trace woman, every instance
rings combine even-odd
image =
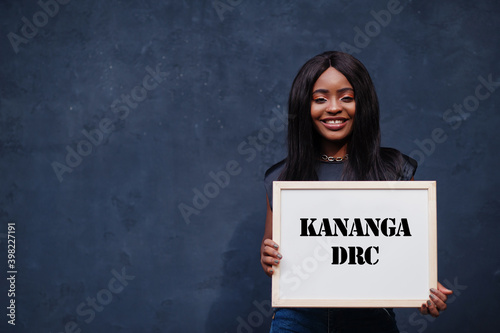
[[[304,64],[294,80],[289,98],[288,155],[286,159],[270,168],[266,173],[265,180],[267,195],[267,211],[265,231],[261,247],[261,262],[266,275],[273,276],[273,266],[277,266],[282,258],[278,250],[279,246],[272,239],[272,181],[277,180],[298,181],[319,180],[412,180],[417,166],[416,161],[394,149],[380,147],[379,109],[377,96],[370,77],[364,65],[349,54],[333,51],[315,56]],[[398,332],[393,309],[375,309],[279,308],[275,312],[270,332]],[[438,283],[438,290],[431,289],[429,299],[420,309],[421,313],[437,317],[441,311],[445,310],[447,297],[452,292]]]

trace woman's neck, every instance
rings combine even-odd
[[[341,142],[343,143],[327,141],[322,143],[322,148],[321,153],[326,155],[330,157],[344,157],[347,153],[347,142]]]

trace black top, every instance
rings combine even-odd
[[[321,161],[318,165],[316,172],[318,176],[318,181],[339,181],[341,180],[344,163],[342,162],[329,162]],[[271,209],[273,208],[273,198],[272,194],[273,190],[273,181],[276,181],[283,170],[285,165],[285,160],[282,160],[268,169],[265,174],[264,183],[269,202]],[[415,173],[417,168],[417,162],[413,159],[406,155],[402,154],[403,160],[400,177],[396,180],[401,180],[406,181],[411,180]]]

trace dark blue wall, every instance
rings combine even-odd
[[[0,283],[0,332],[267,332],[269,327],[270,281],[261,270],[259,252],[265,217],[265,193],[261,182],[265,169],[284,157],[285,131],[279,126],[293,77],[305,60],[325,50],[346,49],[363,61],[372,75],[380,97],[383,144],[400,149],[421,162],[415,179],[438,181],[439,280],[456,290],[447,311],[438,320],[418,315],[415,309],[397,310],[401,332],[497,332],[500,307],[499,185],[500,70],[500,4],[492,0],[417,1],[405,0],[268,1],[232,0],[210,1],[61,1],[57,9],[51,0],[46,14],[36,0],[26,1],[3,1],[0,5],[1,36],[0,41],[0,205],[1,277],[7,272],[7,223],[16,222],[16,326],[7,325],[6,308],[9,300],[5,276]],[[221,186],[212,186],[214,173],[225,179]],[[206,189],[212,198],[201,198],[195,194]]]

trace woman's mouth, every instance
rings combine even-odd
[[[348,119],[341,118],[343,119],[336,118],[338,119],[325,119],[321,120],[321,121],[327,129],[332,130],[339,130],[343,128],[344,128],[348,120]]]

